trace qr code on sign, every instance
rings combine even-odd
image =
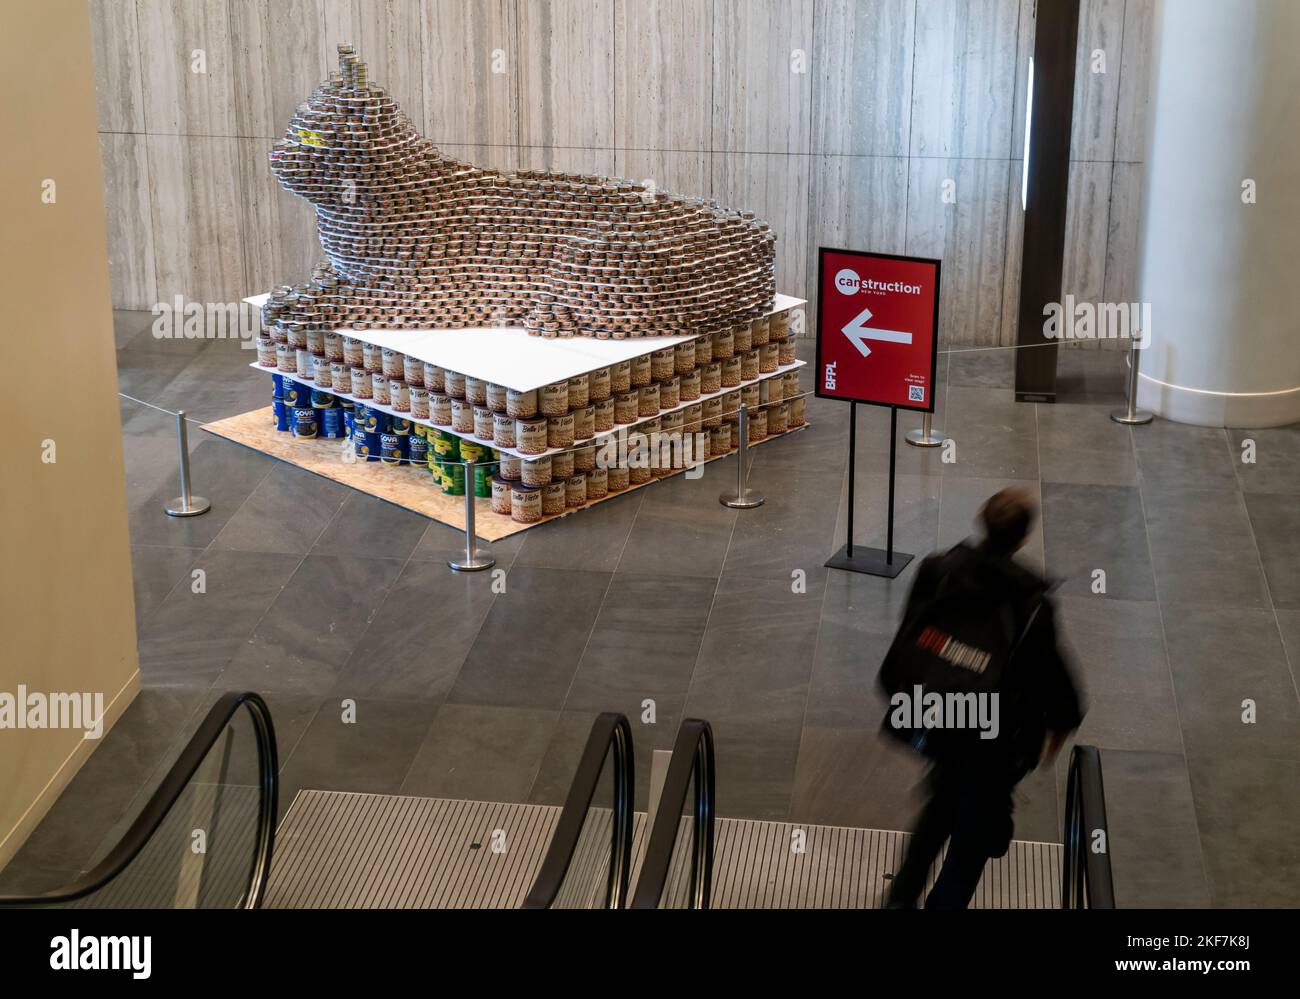
[[[924,386],[918,385],[908,385],[908,399],[912,402],[924,402]]]

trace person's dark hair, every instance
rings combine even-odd
[[[985,534],[985,543],[992,550],[1004,553],[1014,552],[1022,543],[1027,535],[1036,513],[1036,503],[1030,494],[1024,489],[1012,487],[999,491],[988,499],[980,510],[979,519]]]

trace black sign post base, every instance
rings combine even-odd
[[[892,562],[889,552],[885,549],[850,546],[846,544],[825,563],[825,567],[891,578],[897,577],[906,567],[914,557],[911,553],[892,552]]]
[[[851,402],[850,419],[848,481],[848,542],[825,563],[825,567],[891,578],[897,577],[913,558],[912,554],[897,552],[893,550],[893,530],[897,428],[897,408],[891,406],[889,487],[887,525],[887,547],[883,549],[855,546],[853,542],[854,527],[856,434],[856,401]]]

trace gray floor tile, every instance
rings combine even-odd
[[[1113,880],[1118,908],[1206,908],[1211,901],[1202,863],[1200,834],[1186,764],[1181,754],[1144,752],[1103,748],[1101,755]],[[1059,767],[1062,789],[1065,785],[1064,753]]]
[[[851,622],[823,616],[818,634],[815,660],[810,678],[805,721],[806,726],[863,730],[874,733],[879,730],[886,713],[887,699],[877,682],[879,667],[892,641],[893,635],[865,631]]]
[[[1251,907],[1295,908],[1300,905],[1300,847],[1294,833],[1300,821],[1300,762],[1233,753],[1216,752],[1208,756],[1189,755],[1188,765],[1213,905],[1230,908]]]
[[[734,459],[726,459],[709,466],[704,479],[690,481],[681,476],[659,482],[644,490],[644,497],[619,562],[619,568],[626,571],[662,575],[676,574],[715,577],[721,571],[738,513],[723,506],[717,500],[718,493],[728,487],[720,484],[734,482],[735,470]]]
[[[1182,742],[1171,672],[1165,648],[1160,609],[1156,603],[1110,600],[1088,597],[1058,599],[1057,629],[1086,703],[1087,713],[1076,739],[1106,748],[1182,754]]]
[[[274,459],[236,444],[208,438],[194,446],[191,459],[191,480],[193,493],[208,499],[212,505],[208,513],[191,518],[172,518],[163,513],[164,507],[180,493],[176,478],[169,476],[159,481],[149,496],[129,506],[131,543],[185,547],[206,547],[276,464]],[[165,447],[156,444],[168,453],[168,468],[174,472],[176,466],[175,446]]]
[[[1272,611],[1225,608],[1201,608],[1174,621],[1166,614],[1167,643],[1188,756],[1222,755],[1300,760],[1300,706]],[[1246,700],[1254,701],[1256,721],[1245,721]]]
[[[1108,415],[1112,407],[1106,405],[1058,403],[1037,406],[1040,472],[1043,482],[1123,486],[1136,485],[1137,467],[1130,428],[1112,422]]]
[[[412,554],[428,527],[428,518],[360,492],[351,491],[333,519],[317,539],[313,551],[330,555],[406,559]]]
[[[1272,603],[1275,607],[1290,609],[1300,608],[1300,497],[1290,494],[1247,493],[1244,497],[1267,582]],[[1240,554],[1248,559],[1252,552],[1248,549]]]
[[[152,612],[182,579],[188,579],[187,569],[203,549],[195,548],[175,548],[159,546],[137,546],[132,546],[132,567],[137,628],[148,614]]]
[[[1033,405],[1015,402],[1012,392],[954,386],[949,389],[945,430],[947,437],[955,441],[955,460],[942,466],[944,478],[1037,478],[1038,472],[1037,432]]]
[[[403,568],[401,560],[311,555],[305,558],[248,639],[236,652],[218,681],[227,688],[243,688],[322,696],[331,690]]]
[[[640,714],[639,703],[645,698],[663,699],[677,696],[677,708],[689,687],[716,590],[715,580],[684,576],[653,576],[629,573],[614,574],[564,705],[567,710],[623,710],[632,717]]]
[[[1284,610],[1276,611],[1277,620],[1293,680],[1300,676],[1300,610]]]
[[[401,788],[404,794],[510,802],[526,801],[556,727],[559,711],[492,706],[442,704]]]
[[[609,573],[517,567],[507,576],[507,591],[496,599],[448,697],[451,702],[559,710],[563,705],[611,578]]]
[[[1141,485],[1148,491],[1179,490],[1235,490],[1238,485],[1226,434],[1222,429],[1189,426],[1156,419],[1150,425],[1133,429]]]
[[[213,548],[307,554],[351,493],[347,487],[291,465],[277,463],[213,540]]]
[[[942,493],[948,487],[938,475],[898,474],[895,479],[894,546],[896,551],[922,556],[934,550],[939,542],[939,527]],[[864,474],[860,471],[855,479],[854,545],[884,549],[887,545],[889,478],[887,474]],[[835,531],[821,546],[827,557],[839,550],[848,540],[848,493],[845,479],[837,509]]]
[[[605,502],[524,534],[514,565],[523,566],[613,572],[618,564],[639,509],[647,490],[639,491]]]
[[[399,699],[409,697],[438,702],[450,691],[496,597],[491,573],[457,574],[438,562],[412,560],[407,564],[365,632],[333,689],[337,696]],[[507,590],[511,584],[509,575],[505,579]]]
[[[465,536],[463,531],[435,521],[429,521],[426,530],[410,556],[411,560],[446,562],[452,558],[464,558]],[[495,569],[507,570],[511,567],[527,536],[527,531],[493,542],[477,539],[476,548],[482,553],[489,555],[496,560]]]
[[[836,516],[839,505],[842,474],[794,471],[771,465],[755,466],[749,480],[749,487],[764,495],[765,503],[756,509],[741,511],[737,519],[724,565],[725,574],[758,576],[789,581],[793,570],[800,569],[809,577],[823,573],[822,563],[836,548]]]
[[[1046,567],[1053,578],[1060,580],[1060,595],[1094,595],[1105,599],[1154,600],[1155,589],[1149,554],[1141,496],[1135,487],[1047,483],[1043,485],[1042,523]],[[1100,581],[1093,576],[1098,569],[1104,572],[1104,592],[1096,592]]]
[[[1160,601],[1167,605],[1188,605],[1218,607],[1267,607],[1268,603],[1265,578],[1254,550],[1254,539],[1242,495],[1237,492],[1199,491],[1144,486],[1142,491],[1154,572]]]
[[[1230,454],[1242,490],[1247,493],[1284,493],[1294,495],[1300,493],[1300,424],[1286,427],[1245,430],[1229,430]],[[1248,439],[1254,442],[1254,463],[1243,462],[1243,443]]]
[[[342,700],[326,699],[284,766],[282,780],[287,802],[298,789],[342,790],[384,794],[398,793],[435,718],[436,708],[431,703],[410,699],[399,701],[368,699],[357,699],[346,707]],[[345,713],[354,706],[353,721],[344,721]]]
[[[145,620],[140,632],[139,652],[142,681],[149,685],[209,686],[252,632],[301,562],[301,556],[264,553],[228,552],[207,552],[195,561],[192,568],[205,572],[205,592],[194,593],[194,583],[178,586]]]
[[[880,733],[878,719],[875,727],[829,727],[810,724],[803,729],[789,820],[800,823],[842,825],[865,828],[911,830],[924,802],[924,780],[927,768],[922,757]]]
[[[949,382],[952,386],[984,388],[1009,389],[1014,388],[1015,372],[1015,350],[1005,349],[973,350],[955,350],[947,356]]]

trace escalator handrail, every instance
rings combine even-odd
[[[689,908],[708,909],[710,905],[714,854],[715,796],[715,763],[714,740],[710,724],[702,719],[689,718],[682,721],[675,740],[670,764],[659,799],[650,838],[638,877],[632,909],[658,908],[669,875],[688,789],[694,787],[692,809],[692,843]]]
[[[1062,865],[1062,908],[1114,909],[1115,905],[1110,853],[1110,840],[1106,813],[1100,751],[1093,745],[1076,745],[1072,751],[1068,771],[1063,834],[1064,847]],[[1093,837],[1100,833],[1105,849],[1099,852],[1092,848]]]
[[[268,881],[273,850],[278,791],[278,759],[274,728],[269,709],[260,695],[252,692],[230,692],[220,696],[142,810],[117,843],[97,865],[63,888],[32,896],[0,896],[0,906],[41,906],[68,903],[88,896],[108,885],[138,856],[161,825],[239,709],[246,708],[252,718],[257,745],[259,798],[256,841],[248,883],[237,908],[253,909],[260,908]]]
[[[604,712],[595,719],[541,867],[522,907],[526,909],[550,909],[558,896],[573,858],[608,755],[613,760],[613,802],[611,826],[611,851],[604,904],[605,908],[620,909],[626,906],[631,865],[634,815],[634,760],[631,728],[627,718],[622,713]]]

